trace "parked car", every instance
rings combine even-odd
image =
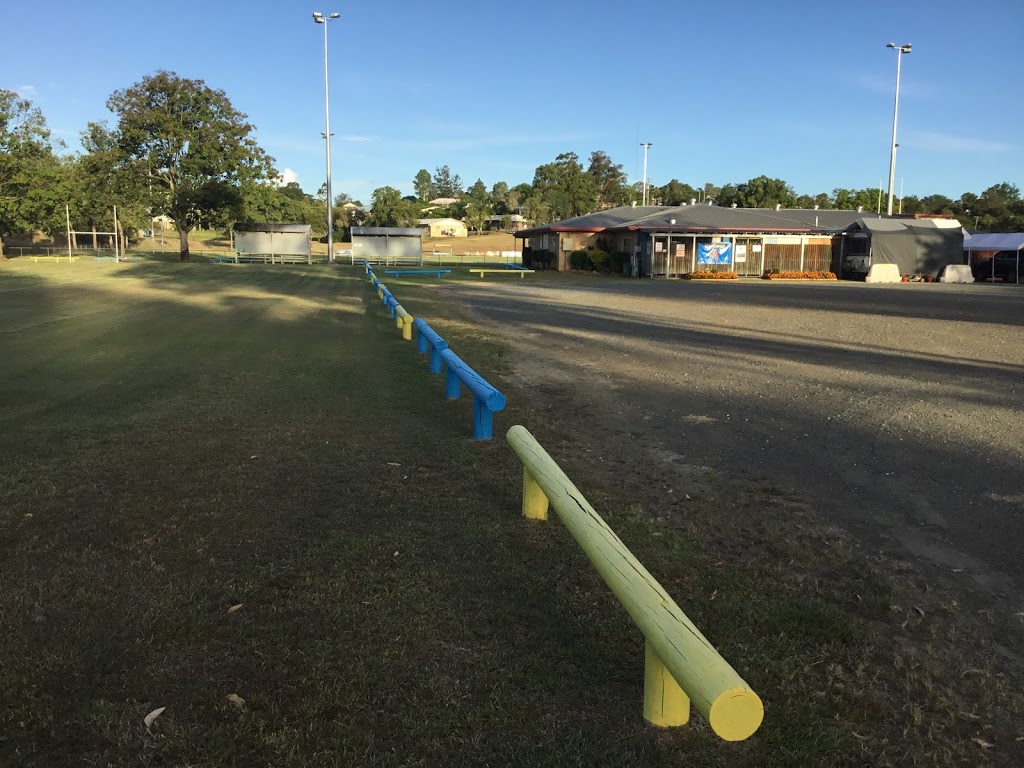
[[[977,281],[985,281],[1018,282],[1018,251],[1004,251],[996,253],[992,259],[978,260],[974,261],[972,271]],[[1020,264],[1020,277],[1024,278],[1024,264]],[[1020,258],[1024,261],[1024,257]]]

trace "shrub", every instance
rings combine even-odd
[[[532,249],[528,255],[524,250],[523,258],[525,267],[531,269],[548,269],[555,255],[550,251],[545,249]]]
[[[571,253],[570,258],[570,265],[573,270],[589,271],[592,267],[588,253],[582,250],[576,250]]]
[[[711,280],[717,280],[738,279],[739,276],[734,272],[710,271],[697,271],[683,275],[683,279],[698,280],[706,279]]]
[[[832,272],[807,271],[803,272],[781,272],[776,269],[763,273],[762,278],[767,280],[776,279],[816,280],[836,280],[837,276]]]
[[[630,262],[630,254],[620,251],[614,251],[609,254],[608,267],[610,272],[617,274],[623,274],[625,268]]]
[[[590,262],[593,269],[600,272],[606,271],[609,258],[609,254],[602,250],[594,250],[587,253]]]

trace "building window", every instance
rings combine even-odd
[[[631,246],[631,239],[628,237],[623,237],[621,240],[621,246],[620,250],[627,253],[630,252]]]

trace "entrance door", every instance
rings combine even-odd
[[[734,264],[734,271],[740,276],[760,276],[762,272],[761,266],[763,251],[760,239],[748,238],[740,238],[735,241],[733,260]]]
[[[664,277],[668,275],[669,259],[669,245],[667,236],[654,236],[653,243],[652,277]]]

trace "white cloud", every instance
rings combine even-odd
[[[34,86],[29,84],[19,86],[16,90],[17,94],[23,98],[31,99],[37,97],[38,93],[38,89]]]
[[[284,168],[277,178],[278,186],[284,186],[288,184],[298,182],[298,174],[293,170],[289,168]]]
[[[921,150],[941,152],[976,153],[996,153],[1009,151],[1014,149],[1013,145],[1005,143],[928,131],[910,131],[901,143],[903,146]]]

